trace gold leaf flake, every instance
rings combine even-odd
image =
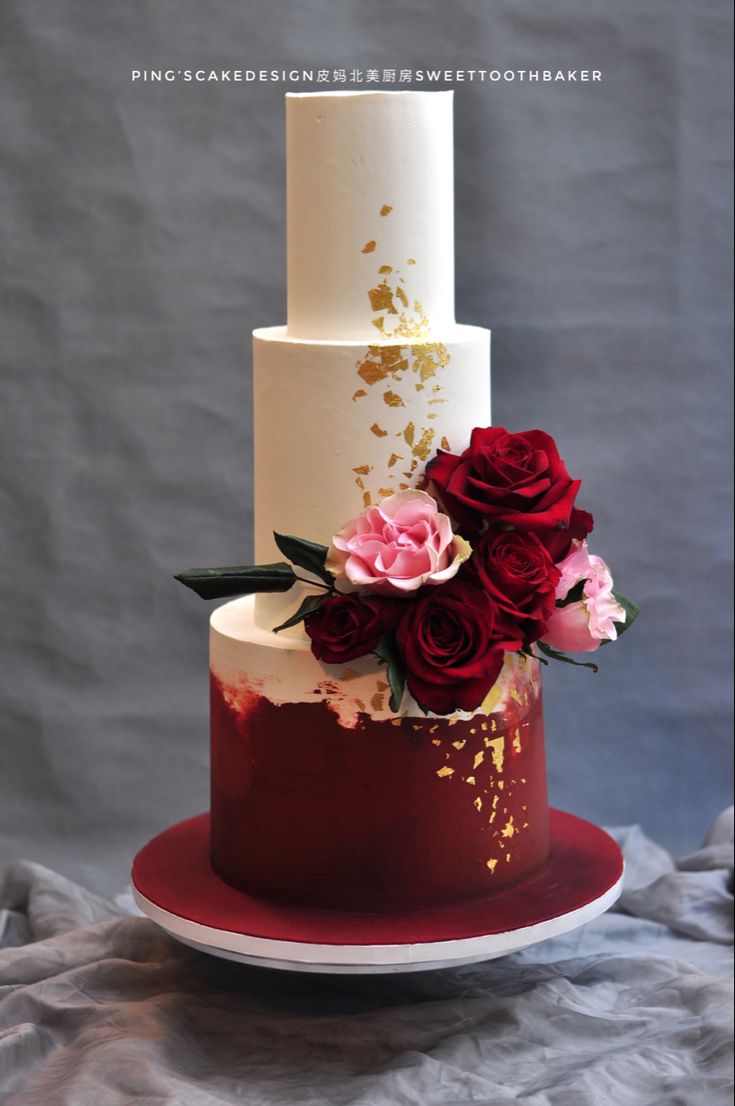
[[[366,491],[363,495],[363,506],[366,508],[371,506],[372,501],[370,492]]]
[[[466,739],[462,739],[464,740],[459,740],[452,743],[453,747],[458,750],[460,750],[464,747],[466,743]]]
[[[446,778],[452,776],[454,773],[454,769],[450,767],[445,765],[435,773],[440,778]]]
[[[479,813],[482,809],[482,798],[479,796],[475,798],[475,799],[473,804]]]
[[[395,288],[395,293],[401,301],[405,308],[408,308],[409,305],[408,298],[403,288],[399,285]]]
[[[472,785],[476,785],[476,778],[471,775],[466,778],[465,782],[468,784]]]
[[[512,744],[514,752],[517,754],[520,754],[522,750],[521,737],[520,728],[516,728]]]
[[[383,204],[380,210],[380,216],[387,216],[393,209],[393,205]]]
[[[400,407],[405,406],[403,399],[396,393],[390,390],[385,392],[383,396],[384,402],[391,407]]]
[[[484,757],[484,753],[481,751],[475,755],[473,765],[473,770],[476,770],[480,766],[483,761]]]
[[[393,271],[391,266],[387,265],[384,265],[379,268],[378,272],[382,275],[385,274],[389,274]]]
[[[363,475],[368,475],[372,469],[373,466],[369,464],[365,464],[360,466],[354,467],[352,471],[358,474]]]
[[[354,401],[358,399],[367,395],[367,392],[363,389],[359,389],[352,395],[352,400]]]
[[[394,494],[394,489],[389,487],[385,488],[380,488],[379,493],[383,498],[390,496]]]
[[[370,253],[374,251],[376,247],[376,240],[371,240],[365,244],[361,252],[365,254]]]
[[[392,453],[388,461],[388,468],[393,467],[397,461],[402,459],[401,455],[395,454],[397,453]]]
[[[512,838],[516,831],[516,829],[513,823],[513,817],[511,816],[502,830],[501,835],[505,838]]]
[[[432,744],[436,746],[441,746],[442,742],[441,743],[441,739],[437,739],[435,738],[433,739],[432,740]]]
[[[450,444],[446,436],[442,436],[440,444],[442,449],[446,451],[450,451]]]
[[[409,446],[413,446],[415,433],[415,427],[413,422],[409,422],[403,432],[403,436],[406,442]]]
[[[433,428],[426,428],[423,432],[419,441],[413,448],[413,454],[423,461],[427,460],[431,451],[431,446],[435,432]]]
[[[373,434],[381,438],[387,436],[388,432],[380,427],[378,423],[374,423],[370,428]]]
[[[498,773],[502,773],[504,761],[504,737],[492,739],[484,739],[486,747],[490,748],[494,768]]]
[[[491,873],[493,873],[498,863],[497,859],[488,859],[486,864]]]
[[[416,263],[414,258],[409,258],[408,257],[407,262],[409,265],[413,265]]]
[[[398,312],[393,302],[393,292],[385,280],[376,287],[369,290],[368,294],[373,311],[387,310],[389,314],[397,314]]]

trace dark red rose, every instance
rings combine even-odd
[[[305,619],[305,629],[311,641],[312,653],[321,661],[335,664],[350,661],[374,651],[381,636],[394,628],[406,606],[400,601],[374,596],[360,596],[351,593],[338,595],[325,599],[316,610]]]
[[[500,524],[537,532],[568,529],[574,501],[581,482],[570,477],[551,436],[537,429],[510,435],[502,426],[473,429],[470,445],[460,456],[440,451],[427,467],[427,476],[432,480],[447,511],[468,533],[479,533],[485,524]]]
[[[483,534],[474,546],[471,558],[461,569],[462,576],[468,582],[485,590],[496,605],[517,625],[526,647],[538,639],[547,631],[547,621],[555,607],[555,590],[561,575],[544,545],[536,534],[515,530],[508,531],[492,529]]]
[[[561,562],[569,553],[573,539],[582,540],[592,531],[594,523],[593,516],[588,512],[574,507],[571,512],[569,528],[539,532],[538,536],[548,551],[555,564]]]
[[[516,628],[508,625],[486,592],[463,581],[454,580],[430,590],[421,598],[409,605],[396,630],[396,643],[404,662],[408,689],[421,707],[439,714],[448,714],[458,709],[472,711],[479,707],[500,674],[505,650],[517,650],[522,643]]]

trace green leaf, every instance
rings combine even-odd
[[[531,648],[525,646],[518,650],[518,653],[523,656],[536,660],[545,666],[549,663],[547,659],[539,656],[533,652]]]
[[[293,563],[314,574],[328,584],[333,584],[335,577],[325,567],[325,562],[329,551],[326,546],[308,541],[294,536],[284,535],[274,532],[274,539],[279,550]]]
[[[284,592],[289,590],[296,580],[292,567],[283,561],[274,564],[251,566],[232,566],[209,568],[192,568],[174,576],[174,578],[197,593],[202,599],[214,599],[258,592]]]
[[[616,601],[622,606],[626,613],[626,619],[624,623],[616,622],[615,625],[619,638],[619,636],[629,629],[640,613],[640,609],[636,604],[621,593],[613,589],[612,594]]]
[[[538,640],[535,645],[547,656],[553,659],[575,666],[583,667],[591,669],[595,674],[598,670],[598,665],[593,662],[582,662],[576,660],[564,653],[553,648],[544,642]]]
[[[328,593],[324,592],[320,594],[306,596],[299,607],[294,614],[278,626],[274,628],[273,632],[276,633],[289,627],[296,625],[317,609],[324,600],[328,597]]]
[[[392,634],[386,633],[381,638],[375,650],[378,657],[386,663],[388,679],[391,687],[391,695],[389,705],[391,710],[395,713],[399,711],[405,688],[405,672],[402,661],[395,644],[395,639]]]

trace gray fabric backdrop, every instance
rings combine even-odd
[[[236,562],[249,554],[250,328],[285,321],[282,83],[131,83],[132,68],[395,67],[602,69],[599,84],[456,84],[458,317],[493,327],[494,420],[517,429],[539,424],[557,436],[570,469],[585,476],[582,502],[596,513],[595,548],[611,562],[619,585],[642,603],[641,622],[619,647],[605,651],[600,675],[558,668],[546,680],[551,794],[555,803],[604,822],[635,822],[676,850],[692,849],[729,795],[729,387],[727,380],[730,209],[729,6],[724,0],[475,0],[271,1],[172,0],[113,2],[2,0],[2,339],[3,383],[2,548],[2,854],[39,860],[100,891],[122,886],[130,854],[158,828],[207,807],[207,608],[170,578],[188,564]]]

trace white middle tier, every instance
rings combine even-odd
[[[254,459],[255,559],[260,564],[282,559],[273,541],[274,530],[328,545],[332,535],[362,509],[403,488],[415,486],[421,479],[426,464],[439,448],[461,451],[468,445],[472,427],[490,425],[490,332],[483,328],[458,325],[448,329],[442,339],[404,338],[368,343],[315,341],[288,337],[285,326],[254,331]],[[285,596],[259,596],[257,622],[270,628],[279,611],[294,608],[293,592]]]

